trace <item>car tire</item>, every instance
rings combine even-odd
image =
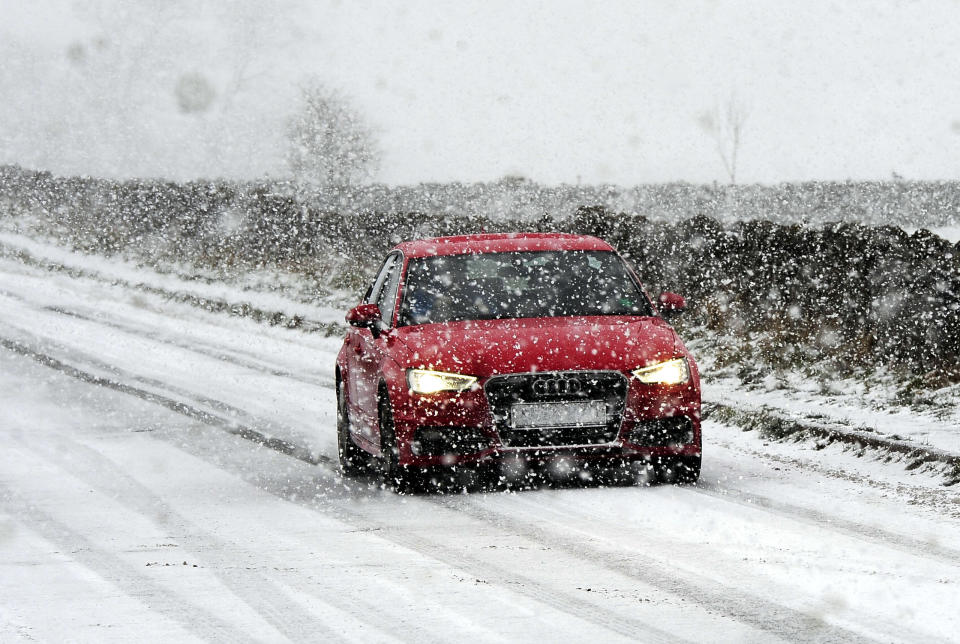
[[[362,449],[354,443],[350,435],[350,428],[349,407],[342,381],[338,381],[337,390],[337,421],[338,455],[342,477],[356,477],[364,473],[366,469],[366,456]]]
[[[408,467],[399,463],[399,449],[395,435],[392,410],[387,393],[382,390],[378,402],[378,413],[382,456],[381,461],[381,472],[384,485],[401,494],[406,494],[414,492],[416,487],[414,474],[410,471]]]
[[[693,485],[699,480],[701,470],[702,456],[698,454],[695,456],[684,456],[678,458],[675,465],[677,471],[676,484]]]

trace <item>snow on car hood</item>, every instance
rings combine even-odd
[[[552,318],[466,321],[403,327],[391,331],[402,346],[394,355],[403,367],[421,367],[480,376],[538,371],[632,369],[645,366],[686,353],[673,329],[659,318],[559,317]]]

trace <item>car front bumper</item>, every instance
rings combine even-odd
[[[577,428],[563,428],[561,437],[556,428],[539,428],[531,430],[555,433],[535,440],[517,441],[514,429],[511,440],[505,440],[503,409],[491,404],[487,385],[460,393],[446,392],[428,395],[415,394],[405,388],[391,393],[394,410],[394,422],[401,464],[416,467],[430,467],[487,463],[506,458],[522,458],[534,461],[570,458],[580,461],[636,461],[678,456],[697,456],[701,451],[700,412],[700,391],[695,381],[676,386],[646,385],[617,372],[625,384],[619,394],[623,399],[609,431],[584,432],[584,442],[577,442]],[[559,436],[558,443],[551,443],[553,436]]]

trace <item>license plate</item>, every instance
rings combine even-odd
[[[518,403],[511,406],[511,426],[515,428],[558,427],[571,427],[604,425],[607,421],[605,401],[580,401],[578,402],[531,403]]]

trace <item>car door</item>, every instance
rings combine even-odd
[[[386,339],[380,332],[376,338],[371,330],[366,328],[358,328],[353,330],[357,335],[355,349],[356,362],[354,371],[353,397],[361,438],[370,441],[375,445],[379,445],[377,391],[380,375],[380,365],[386,354]],[[402,256],[396,252],[388,255],[364,303],[376,303],[381,311],[380,331],[391,328],[402,266]]]

